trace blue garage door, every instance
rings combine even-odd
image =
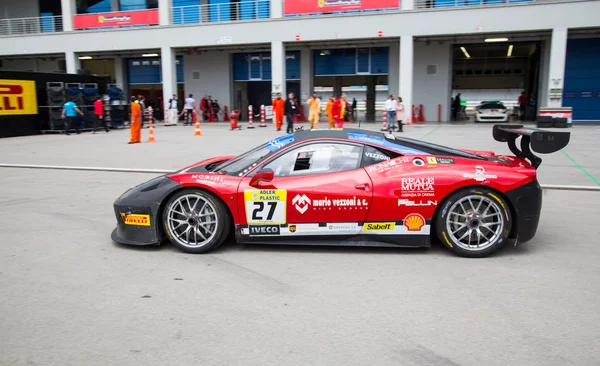
[[[569,106],[573,108],[573,120],[600,120],[600,38],[592,39],[569,39],[567,45],[567,49],[563,101],[563,106]]]
[[[370,74],[375,75],[386,75],[388,72],[389,48],[385,47],[373,47],[369,48],[327,49],[315,50],[313,55],[314,69],[315,76],[329,76],[352,75]]]
[[[162,83],[162,79],[161,62],[160,58],[132,58],[128,60],[128,84],[157,84]],[[184,83],[183,64],[183,56],[177,56],[176,61],[177,83]]]
[[[268,53],[241,53],[233,55],[234,81],[268,81],[272,79],[271,55]],[[286,54],[286,74],[287,80],[300,80],[300,51],[288,51]]]

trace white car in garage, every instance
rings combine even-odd
[[[502,102],[496,101],[485,101],[478,105],[475,109],[475,122],[508,122],[510,114],[508,109]]]

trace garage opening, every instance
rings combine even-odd
[[[537,112],[536,100],[538,93],[540,77],[540,63],[541,55],[539,42],[512,42],[501,38],[488,40],[486,44],[458,44],[453,47],[452,99],[456,97],[459,93],[465,115],[461,115],[461,109],[452,110],[453,120],[461,120],[466,118],[473,120],[475,108],[485,101],[501,102],[507,108],[510,119],[518,119],[520,114],[518,101],[523,91],[527,100],[527,105],[522,114],[524,120],[534,120]]]

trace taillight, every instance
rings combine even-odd
[[[529,177],[534,181],[538,180],[537,179],[537,172],[535,168],[522,168],[520,169],[516,169],[516,171]]]

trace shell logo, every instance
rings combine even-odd
[[[104,16],[99,16],[98,19],[98,23],[104,23],[105,19]]]
[[[318,0],[318,7],[324,7],[325,4],[325,0]]]
[[[422,215],[416,214],[409,214],[404,221],[404,225],[406,226],[409,231],[420,231],[425,224],[425,220]]]

